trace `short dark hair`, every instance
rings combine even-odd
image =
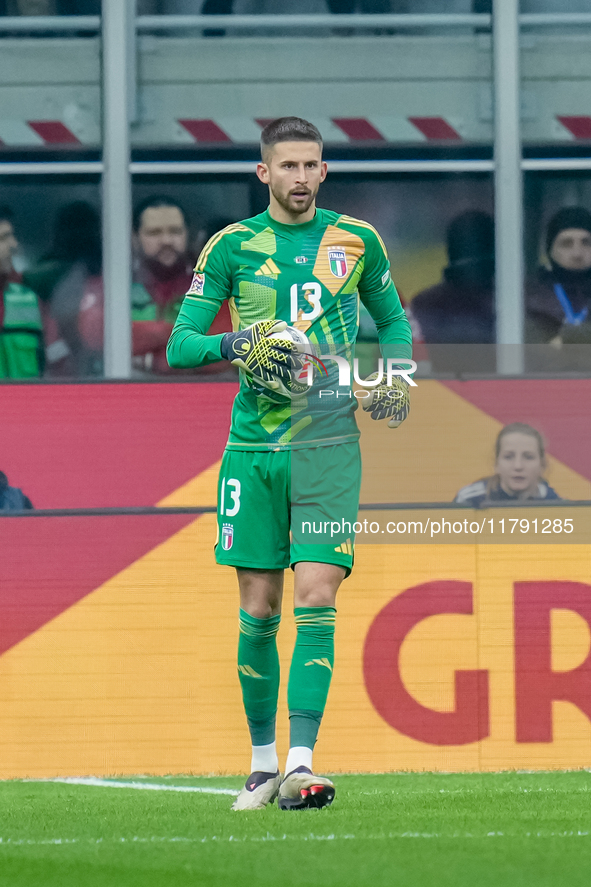
[[[261,154],[263,158],[268,149],[280,142],[289,141],[299,141],[316,142],[322,150],[322,136],[315,125],[299,117],[291,116],[279,118],[268,123],[262,131],[260,140]]]
[[[138,232],[141,226],[143,213],[149,208],[172,207],[178,209],[182,216],[186,227],[189,227],[189,220],[186,212],[180,203],[173,198],[166,195],[157,195],[146,198],[138,203],[133,211],[132,222],[134,232]]]
[[[0,222],[4,221],[12,223],[14,219],[14,214],[11,208],[7,205],[0,205]]]
[[[8,487],[8,479],[6,474],[2,471],[0,471],[0,491],[2,491]]]

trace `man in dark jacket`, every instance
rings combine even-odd
[[[495,366],[494,343],[495,339],[494,284],[494,221],[487,213],[473,210],[465,212],[453,219],[447,230],[447,249],[449,264],[444,270],[442,281],[416,295],[411,302],[411,314],[427,347],[430,361],[435,372],[494,372]]]
[[[9,486],[7,477],[5,473],[0,471],[0,511],[13,511],[34,509],[31,500],[18,488]]]
[[[591,213],[580,207],[566,207],[556,213],[549,222],[546,235],[547,266],[540,268],[526,288],[526,341],[529,345],[547,347],[528,347],[528,368],[551,370],[589,370],[591,366]]]

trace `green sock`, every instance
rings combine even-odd
[[[281,616],[277,615],[264,619],[257,618],[240,609],[239,620],[238,669],[244,705],[253,746],[267,745],[275,741],[275,727],[280,674],[276,638]]]
[[[331,681],[334,659],[334,638],[336,609],[331,607],[301,607],[294,610],[297,632],[297,636],[290,671],[288,687],[288,704],[290,720],[290,747],[301,747],[314,748]]]

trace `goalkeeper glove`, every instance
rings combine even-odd
[[[243,330],[226,334],[221,341],[221,356],[242,369],[249,375],[253,376],[265,386],[275,390],[281,386],[277,379],[289,380],[293,373],[302,369],[304,359],[299,354],[299,346],[295,342],[285,339],[271,338],[272,334],[284,331],[288,325],[285,321],[268,320],[257,322]]]
[[[410,408],[409,386],[405,379],[394,375],[390,385],[383,382],[371,389],[369,397],[365,398],[363,406],[364,411],[371,413],[371,418],[375,420],[389,418],[388,427],[397,428],[408,415]],[[366,380],[371,381],[377,378],[376,372]]]

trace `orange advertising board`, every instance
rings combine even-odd
[[[329,771],[550,769],[588,767],[591,754],[591,659],[589,652],[591,613],[591,546],[521,546],[440,545],[398,547],[359,545],[356,568],[340,592],[335,675],[317,750],[317,767]],[[231,569],[215,566],[211,548],[215,530],[213,516],[204,515],[0,657],[0,777],[96,774],[245,772],[249,747],[235,667],[237,628],[235,580]],[[288,610],[279,637],[283,677],[280,702],[279,745],[286,752],[285,685],[295,630]]]
[[[215,517],[207,515],[1,518],[0,522],[0,778],[153,773],[239,773],[249,766],[249,741],[236,671],[237,599],[235,573],[214,563]],[[314,761],[319,771],[472,770],[579,768],[591,765],[591,544],[556,535],[549,543],[495,539],[484,545],[467,537],[392,544],[357,544],[354,570],[339,592],[334,679]],[[66,391],[70,436],[55,435],[55,450],[77,479],[71,490],[94,489],[98,505],[149,503],[170,506],[213,504],[225,429],[207,414],[208,387],[184,386],[134,388],[124,400],[121,386]],[[394,433],[360,415],[365,469],[362,501],[450,501],[459,487],[490,471],[492,441],[502,425],[518,416],[535,423],[536,396],[545,406],[547,393],[520,382],[495,402],[487,383],[448,386],[426,381],[415,392],[412,418]],[[548,479],[565,498],[589,499],[591,469],[587,450],[568,427],[569,416],[587,409],[581,382],[571,402],[555,391],[560,421],[538,420],[549,444]],[[286,603],[279,640],[282,675],[278,740],[282,756],[287,750],[286,682],[295,631],[289,605],[292,577],[288,571]],[[20,443],[25,421],[44,423],[48,451],[55,404],[44,418],[41,398],[36,412],[26,411],[12,442],[13,463],[23,474],[39,460]],[[37,505],[71,505],[70,492],[49,475],[49,462],[26,489]],[[93,451],[84,445],[79,466],[68,447],[76,440],[72,402],[79,397],[81,440],[85,445],[96,412]],[[159,428],[157,457],[148,431],[160,399],[171,405],[167,429]],[[559,506],[560,515],[587,527],[591,508]],[[209,450],[192,455],[181,448],[207,434]],[[122,419],[115,421],[112,397],[119,398]],[[396,467],[386,479],[380,467],[390,461]],[[196,424],[185,437],[186,415]],[[390,512],[404,522],[411,512]]]

